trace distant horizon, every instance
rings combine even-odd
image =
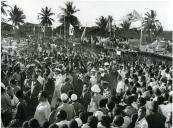
[[[173,12],[171,6],[171,2],[173,1],[168,0],[164,1],[162,0],[158,1],[154,0],[150,1],[142,1],[144,0],[137,1],[131,0],[125,1],[111,0],[105,1],[107,0],[87,0],[81,1],[77,0],[73,0],[73,3],[80,11],[75,14],[78,18],[81,24],[81,26],[85,26],[90,27],[97,26],[95,22],[100,16],[106,16],[110,15],[114,18],[113,24],[119,26],[120,22],[121,22],[120,19],[127,14],[135,10],[144,17],[145,13],[150,11],[151,10],[155,10],[157,14],[157,19],[161,22],[164,31],[173,31],[173,22],[172,17],[169,12]],[[60,7],[64,7],[64,3],[69,0],[26,0],[28,1],[20,0],[6,0],[8,5],[12,6],[16,5],[23,10],[26,17],[25,22],[27,22],[35,24],[39,24],[39,20],[37,20],[38,13],[41,12],[41,7],[45,8],[47,6],[48,8],[52,8],[52,12],[56,14],[52,17],[55,21],[52,26],[53,28],[57,27],[61,24],[58,20],[57,15],[61,12]]]

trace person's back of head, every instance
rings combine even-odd
[[[119,104],[119,100],[118,100],[117,96],[112,96],[111,98],[111,102],[112,100],[115,104]]]
[[[137,93],[137,89],[134,85],[131,91],[132,94],[136,94]]]
[[[48,97],[46,91],[44,90],[40,92],[39,95],[39,99],[37,100],[44,102],[46,101]]]
[[[11,79],[10,82],[10,84],[15,85],[16,85],[16,81],[13,79]]]
[[[157,99],[158,105],[160,105],[164,103],[164,99],[163,96],[158,96]]]
[[[102,116],[101,122],[103,126],[106,126],[104,127],[109,128],[112,122],[111,118],[108,116]]]
[[[16,96],[18,99],[23,98],[23,91],[22,90],[18,90],[16,93]]]
[[[92,116],[88,117],[88,118],[87,122],[90,128],[97,128],[98,121],[97,117],[93,116]]]
[[[109,111],[112,111],[115,106],[115,103],[111,100],[109,100],[107,104],[107,109],[108,107]]]
[[[52,124],[48,127],[51,128],[59,128],[59,126],[55,124]]]
[[[67,116],[67,114],[64,110],[60,110],[57,114],[57,118],[61,120],[66,120]]]
[[[29,123],[30,122],[26,121],[24,123],[23,121],[22,128],[29,128]]]
[[[146,103],[146,99],[142,97],[139,97],[138,100],[138,106],[140,107],[145,105]]]
[[[158,110],[158,102],[157,101],[153,101],[149,104],[148,108],[150,113],[156,113]]]
[[[157,96],[160,96],[161,94],[161,92],[159,88],[157,88],[154,90],[154,94]]]
[[[126,99],[126,103],[129,107],[134,101],[134,97],[132,96],[128,96]]]
[[[45,122],[44,123],[42,127],[43,128],[49,128],[50,123],[47,121]]]
[[[123,117],[121,116],[115,116],[114,119],[114,121],[113,121],[116,126],[121,127],[123,125],[124,121]]]
[[[120,115],[124,114],[123,113],[122,109],[119,107],[117,107],[112,110],[113,116]]]
[[[79,114],[79,118],[81,119],[83,124],[87,123],[88,115],[88,113],[87,112],[83,112]]]
[[[78,122],[77,124],[76,120],[72,119],[69,123],[69,128],[78,128]]]
[[[29,127],[32,128],[40,128],[40,126],[38,120],[34,118],[33,118],[29,120]]]
[[[101,108],[106,107],[106,104],[108,100],[105,98],[103,99],[101,99],[99,103],[99,107]]]

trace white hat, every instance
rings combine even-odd
[[[83,124],[81,119],[80,118],[76,118],[75,120],[77,123],[79,128],[80,126],[81,128],[82,124]]]
[[[103,68],[99,68],[99,71],[104,71],[104,69]]]
[[[61,95],[61,99],[62,101],[66,101],[68,99],[68,95],[66,93],[62,93]]]
[[[96,84],[91,87],[91,91],[99,93],[101,91],[99,86]]]
[[[77,99],[77,95],[76,94],[72,94],[71,96],[71,100],[74,101],[78,100]]]
[[[104,63],[105,66],[109,66],[109,63],[107,62]]]
[[[92,70],[91,68],[91,72],[95,72],[97,71],[93,68]]]

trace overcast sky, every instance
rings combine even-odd
[[[95,23],[96,19],[102,16],[112,15],[114,19],[114,24],[119,24],[120,22],[119,20],[128,13],[133,11],[134,9],[138,12],[143,16],[147,11],[151,10],[151,9],[156,11],[157,13],[157,17],[161,22],[164,28],[164,30],[173,30],[173,21],[171,12],[173,12],[171,7],[172,3],[171,0],[163,0],[159,1],[155,0],[149,0],[145,1],[141,0],[136,1],[128,0],[124,1],[116,0],[73,0],[74,4],[80,11],[76,13],[76,15],[81,23],[82,26],[87,24],[87,26],[92,26],[96,25]],[[52,17],[55,19],[55,24],[54,22],[53,26],[57,26],[61,24],[58,22],[57,13],[58,14],[61,13],[60,7],[64,7],[64,2],[68,0],[7,0],[8,4],[12,6],[16,5],[23,10],[26,16],[26,22],[36,23],[40,23],[37,19],[38,14],[40,11],[42,7],[46,7],[47,6],[52,9],[52,10],[56,15]]]

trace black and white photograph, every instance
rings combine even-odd
[[[173,78],[172,53],[173,43],[172,39],[173,23],[173,19],[172,15],[173,9],[173,0],[1,0],[1,102],[1,120],[0,127],[3,128],[172,128],[173,98],[172,82]]]

